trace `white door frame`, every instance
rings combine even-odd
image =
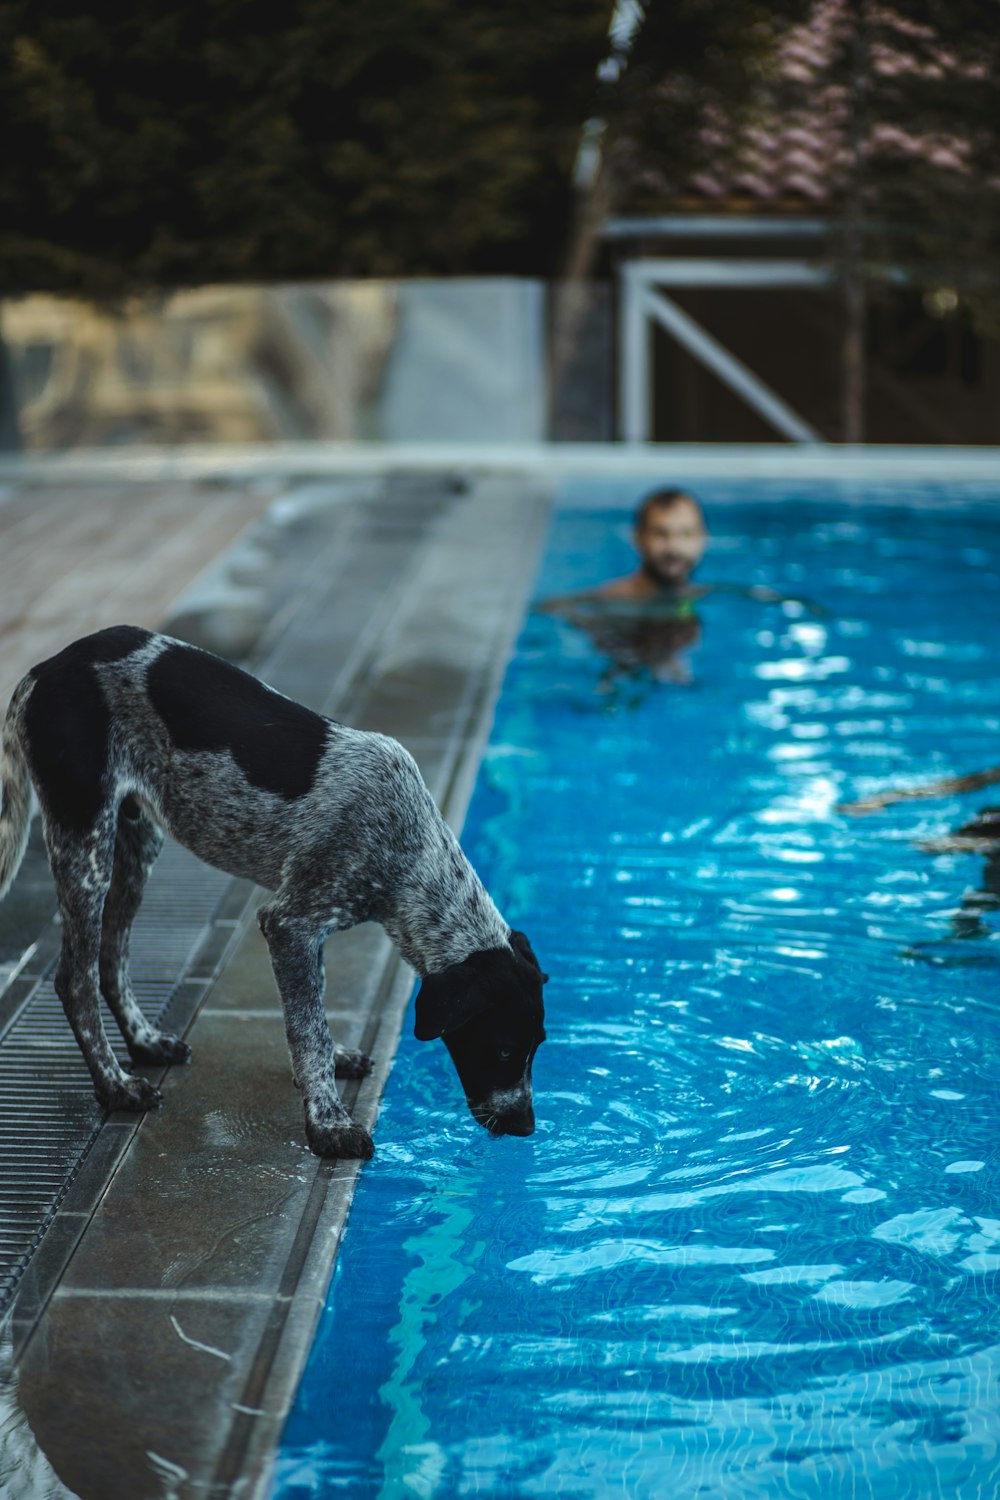
[[[620,268],[619,423],[622,438],[629,443],[651,441],[652,389],[652,363],[651,324],[662,327],[778,431],[783,436],[797,443],[819,444],[826,441],[767,384],[660,289],[665,286],[698,287],[822,287],[834,280],[831,271],[794,260],[776,260],[654,258],[626,261]]]

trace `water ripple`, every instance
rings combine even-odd
[[[823,619],[721,593],[698,603],[703,629],[690,688],[636,681],[616,696],[599,691],[608,664],[584,633],[542,614],[529,618],[510,669],[464,839],[507,919],[527,930],[549,973],[546,1044],[535,1059],[536,1135],[492,1142],[470,1122],[445,1051],[404,1037],[379,1123],[376,1158],[361,1179],[328,1307],[279,1464],[278,1495],[546,1497],[861,1500],[984,1500],[1000,1493],[1000,1152],[1000,1011],[995,982],[1000,916],[967,900],[989,878],[981,855],[929,851],[983,799],[906,803],[857,820],[837,808],[892,781],[904,785],[996,763],[1000,622],[988,584],[1000,568],[1000,529],[994,515],[915,508],[900,515],[796,495],[792,506],[717,510],[712,573],[725,583],[765,583],[822,600]],[[541,592],[560,593],[629,566],[627,527],[590,508],[558,519]]]

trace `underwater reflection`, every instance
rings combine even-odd
[[[690,601],[682,600],[659,604],[637,604],[616,600],[579,602],[564,612],[563,619],[586,634],[594,647],[607,661],[598,682],[598,693],[609,696],[625,685],[648,691],[658,684],[688,685],[694,680],[687,654],[698,645],[702,634],[701,622]]]
[[[978,810],[971,819],[943,836],[918,840],[918,847],[929,854],[971,854],[984,856],[977,886],[964,890],[959,905],[948,916],[949,929],[945,936],[911,943],[902,950],[904,956],[939,965],[951,965],[971,962],[991,962],[992,956],[981,952],[971,955],[939,951],[944,944],[975,939],[995,942],[999,933],[984,918],[1000,909],[1000,806],[988,806]],[[1000,779],[1000,767],[959,777],[951,777],[914,787],[886,791],[840,806],[838,810],[853,816],[864,815],[900,801],[946,795],[977,789]]]

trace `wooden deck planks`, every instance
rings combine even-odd
[[[252,523],[264,513],[279,489],[172,482],[168,483],[87,485],[69,489],[64,486],[14,485],[0,503],[0,715],[23,672],[79,636],[121,622],[155,627],[162,621],[179,595]]]

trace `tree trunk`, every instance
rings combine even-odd
[[[867,303],[864,258],[865,157],[867,133],[868,51],[866,29],[865,0],[850,0],[848,11],[851,29],[847,73],[849,158],[845,188],[842,252],[843,256],[842,279],[844,326],[842,346],[842,435],[845,443],[865,442],[866,366],[866,313]]]
[[[863,268],[860,263],[860,252],[848,252],[843,284],[844,328],[841,353],[842,361],[842,430],[844,443],[863,443],[866,435],[865,412],[867,387],[866,346],[866,317],[867,299]]]
[[[577,350],[582,329],[592,303],[593,293],[590,280],[600,243],[601,228],[611,209],[612,193],[605,147],[601,149],[593,179],[581,188],[570,240],[569,250],[553,301],[549,370],[549,427],[550,435],[562,386]]]

